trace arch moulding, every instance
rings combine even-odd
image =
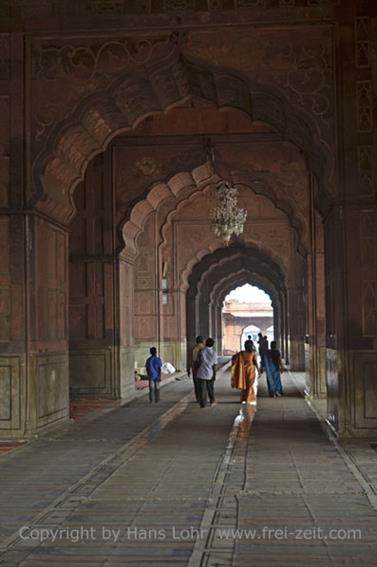
[[[309,167],[317,178],[321,190],[330,174],[331,156],[319,137],[315,120],[303,110],[292,106],[281,91],[270,86],[251,85],[249,80],[234,70],[216,68],[207,63],[194,58],[172,37],[155,54],[150,60],[125,71],[120,70],[104,87],[97,89],[95,93],[85,96],[63,120],[54,125],[32,164],[33,192],[31,203],[44,212],[64,223],[68,223],[74,213],[73,192],[78,183],[83,179],[88,162],[97,154],[105,150],[112,139],[119,134],[135,129],[141,121],[151,115],[165,113],[193,97],[203,98],[221,109],[236,109],[247,113],[253,120],[268,123],[286,140],[292,142],[304,152]],[[104,72],[103,83],[107,79]]]

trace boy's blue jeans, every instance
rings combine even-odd
[[[160,382],[157,380],[149,380],[149,398],[150,402],[159,402],[160,398]]]

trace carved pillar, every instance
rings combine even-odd
[[[0,273],[0,437],[22,437],[35,434],[52,426],[66,421],[69,417],[68,378],[67,306],[67,283],[68,235],[66,230],[53,219],[40,215],[28,206],[29,184],[25,183],[23,167],[24,161],[24,112],[23,71],[24,37],[20,34],[0,34],[0,60],[2,77],[0,92],[0,231],[1,252]]]
[[[373,117],[375,110],[374,100],[377,87],[377,64],[372,58],[371,41],[375,40],[377,28],[374,21],[360,10],[368,8],[360,3],[348,2],[348,9],[341,12],[339,26],[339,59],[342,97],[339,107],[342,124],[340,146],[343,167],[337,206],[333,208],[325,223],[327,379],[328,399],[328,418],[342,436],[375,436],[377,429],[377,405],[376,386],[377,364],[377,266],[376,253],[377,245],[376,166],[372,158],[376,143],[376,123]]]

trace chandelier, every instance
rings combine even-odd
[[[231,238],[232,234],[238,235],[242,234],[247,215],[246,210],[238,207],[237,202],[238,190],[228,182],[221,182],[217,188],[218,205],[210,210],[210,217],[212,229],[217,236],[222,237],[226,244],[228,245]]]

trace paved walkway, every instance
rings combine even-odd
[[[295,382],[286,375],[285,397],[276,400],[260,395],[256,414],[253,408],[240,410],[238,393],[229,389],[229,373],[222,373],[217,382],[217,406],[201,409],[192,401],[191,381],[184,380],[166,385],[161,391],[162,401],[151,406],[143,396],[94,420],[76,424],[63,431],[37,441],[11,454],[0,456],[0,565],[12,567],[74,566],[99,567],[121,566],[198,567],[254,566],[259,567],[375,567],[377,542],[377,507],[373,481],[377,473],[377,452],[363,440],[361,453],[355,441],[348,453],[327,438],[316,416],[300,395]]]

